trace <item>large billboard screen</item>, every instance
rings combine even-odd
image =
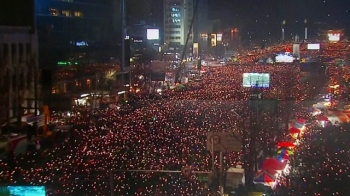
[[[45,186],[0,186],[0,195],[17,196],[46,196],[46,190]]]
[[[270,85],[270,74],[266,73],[244,73],[243,76],[243,87],[251,87],[268,88]]]
[[[147,40],[158,40],[159,38],[159,29],[147,29]]]
[[[308,44],[307,47],[308,50],[320,50],[320,44]]]

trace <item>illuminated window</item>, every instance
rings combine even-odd
[[[83,17],[82,12],[78,11],[74,11],[74,17],[82,17],[82,15]]]
[[[86,83],[89,89],[91,86],[91,80],[89,79],[87,79]]]
[[[171,11],[174,12],[179,12],[181,10],[178,8],[173,8],[175,7],[171,8]]]
[[[180,23],[182,21],[179,19],[172,19],[172,23]]]
[[[50,8],[50,14],[53,16],[58,16],[59,15],[59,11],[58,10],[54,8]]]
[[[62,15],[68,17],[72,16],[71,15],[70,11],[66,10],[62,10]]]

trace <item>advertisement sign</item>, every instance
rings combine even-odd
[[[0,195],[23,196],[46,196],[46,190],[45,186],[1,186],[0,189]]]
[[[223,37],[223,34],[217,34],[217,41],[221,42]]]
[[[198,54],[198,47],[199,47],[198,43],[193,43],[193,55],[196,57]]]
[[[269,87],[270,79],[270,74],[266,73],[244,73],[243,76],[243,87],[258,87],[267,88]]]
[[[159,38],[159,29],[147,29],[147,40],[158,40]]]
[[[340,41],[340,33],[328,33],[328,40],[331,42],[336,42]]]
[[[215,34],[211,34],[211,46],[214,47],[217,45],[217,35]]]
[[[308,50],[320,50],[320,44],[308,44],[307,47]]]

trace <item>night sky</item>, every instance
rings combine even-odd
[[[317,29],[330,29],[335,28],[350,29],[350,0],[291,0],[287,1],[277,0],[210,0],[209,7],[211,11],[208,18],[213,19],[218,18],[222,20],[222,27],[229,27],[233,26],[238,27],[245,32],[253,32],[261,36],[270,34],[275,34],[280,31],[281,25],[284,19],[286,22],[286,31],[290,33],[298,34],[300,35],[305,27],[304,21],[307,20],[307,25],[312,33],[316,35]]]

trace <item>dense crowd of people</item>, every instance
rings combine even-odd
[[[291,118],[304,117],[308,115],[308,108],[301,102],[311,96],[315,85],[311,82],[300,82],[301,71],[298,66],[282,64],[277,65],[259,65],[252,63],[248,65],[227,66],[210,68],[200,81],[187,84],[185,91],[166,91],[156,97],[163,97],[156,100],[148,94],[137,94],[133,96],[133,106],[126,106],[119,108],[99,109],[92,115],[88,108],[82,109],[70,118],[71,130],[68,138],[51,150],[37,152],[18,157],[9,161],[0,161],[0,183],[46,185],[49,195],[109,195],[112,188],[117,195],[207,195],[208,187],[203,185],[197,178],[185,176],[178,172],[185,166],[189,166],[195,171],[210,171],[212,167],[211,152],[206,149],[207,132],[245,131],[250,132],[250,127],[253,121],[249,115],[248,103],[250,90],[242,86],[242,73],[267,73],[271,74],[270,88],[261,89],[265,100],[278,100],[274,110],[261,111],[257,120],[260,125],[258,133],[254,135],[258,142],[257,148],[266,149],[276,136],[281,135],[288,129],[286,125]],[[241,152],[225,152],[222,165],[224,170],[242,163],[244,157]],[[216,154],[215,168],[219,168],[218,154]],[[165,170],[169,170],[177,172],[161,172]]]
[[[212,68],[210,73],[203,77],[202,81],[188,84],[186,91],[173,91],[165,92],[167,98],[160,99],[155,101],[144,95],[137,98],[138,108],[129,107],[125,109],[111,109],[99,110],[96,115],[98,120],[91,122],[90,113],[85,109],[71,118],[73,129],[68,140],[62,145],[58,145],[55,149],[17,158],[11,165],[1,161],[1,167],[6,168],[0,178],[2,182],[19,183],[45,184],[51,194],[58,195],[62,194],[81,195],[108,195],[110,188],[109,174],[111,170],[115,170],[114,175],[115,190],[118,195],[127,195],[135,192],[139,195],[196,195],[206,191],[197,179],[183,177],[180,173],[144,172],[127,172],[123,170],[171,170],[180,171],[182,167],[189,166],[198,171],[211,171],[211,155],[205,146],[207,131],[242,131],[241,118],[248,118],[248,109],[245,102],[249,97],[249,91],[242,87],[242,73],[247,72],[262,72],[271,74],[271,88],[265,89],[263,93],[267,99],[277,97],[283,99],[287,97],[301,100],[308,95],[308,85],[298,82],[299,69],[284,65],[276,66],[263,66],[253,65],[248,66],[222,67]],[[259,122],[263,124],[257,137],[263,146],[273,139],[279,128],[285,121],[285,106],[282,102],[277,108],[279,114],[272,117],[268,112],[262,113]],[[227,152],[224,156],[224,170],[241,163],[241,152]],[[219,167],[217,159],[215,165]]]

